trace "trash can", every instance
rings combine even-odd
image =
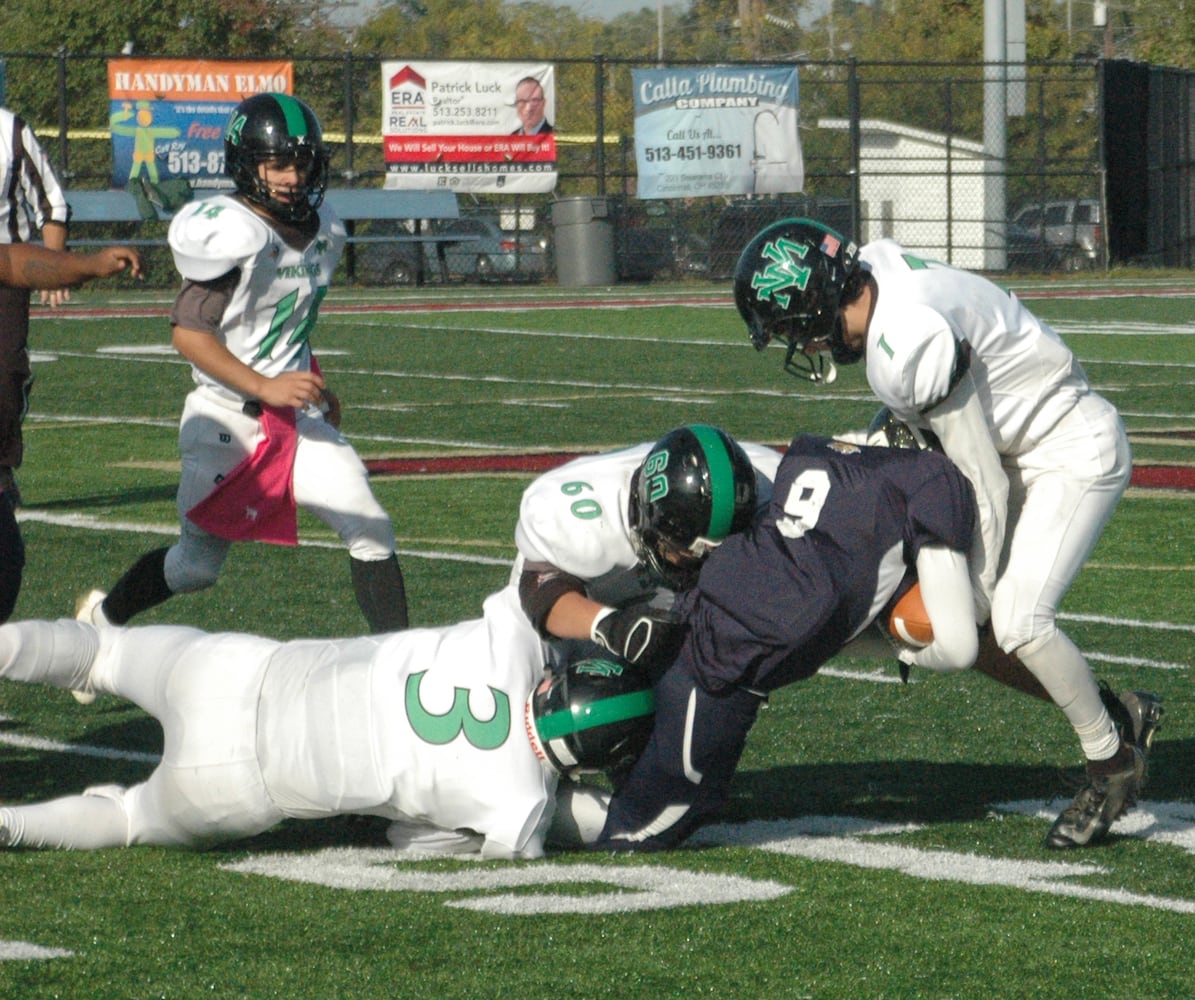
[[[552,203],[552,214],[555,236],[555,253],[558,284],[568,287],[615,284],[615,266],[613,232],[607,200],[603,197],[578,196],[560,199]]]

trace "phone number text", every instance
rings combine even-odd
[[[708,144],[704,145],[692,145],[647,147],[644,152],[646,162],[668,162],[672,160],[692,161],[728,159],[739,159],[743,156],[741,144]]]

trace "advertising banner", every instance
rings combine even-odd
[[[459,191],[484,192],[551,192],[556,183],[554,67],[545,64],[397,61],[382,63],[383,104],[381,129],[387,170],[385,187],[400,189],[444,188]]]
[[[636,157],[638,174],[638,196],[643,199],[800,192],[804,182],[803,160],[797,131],[798,79],[796,67],[688,67],[633,70]]]
[[[195,190],[231,187],[231,182],[224,174],[223,132],[228,116],[242,99],[258,92],[293,93],[293,68],[291,62],[244,62],[173,59],[127,59],[108,61],[110,124],[114,161],[113,186],[124,187],[132,180],[155,186],[176,178],[186,179]]]

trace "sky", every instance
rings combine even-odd
[[[572,8],[584,16],[608,19],[624,13],[636,12],[645,7],[653,11],[657,9],[657,0],[545,0],[555,6]],[[677,4],[679,0],[664,0],[666,6]],[[682,0],[681,5],[688,6]]]
[[[636,12],[645,7],[654,12],[657,8],[657,0],[543,0],[555,6],[571,8],[584,16],[600,18],[607,20],[624,13]],[[339,11],[335,19],[344,23],[354,23],[360,20],[364,13],[374,6],[373,0],[347,0],[344,10]],[[688,6],[688,0],[664,0],[665,6]]]

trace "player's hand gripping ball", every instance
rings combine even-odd
[[[921,596],[920,585],[916,582],[897,602],[890,613],[888,625],[892,637],[913,648],[921,648],[933,642],[933,630]]]

